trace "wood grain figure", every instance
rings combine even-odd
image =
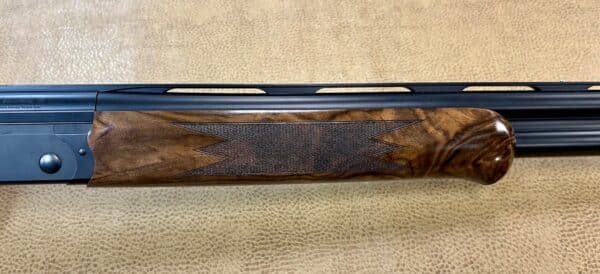
[[[474,180],[486,184],[494,183],[506,173],[514,156],[514,135],[509,123],[494,111],[471,108],[440,108],[436,109],[396,109],[260,112],[169,111],[127,112],[97,112],[89,139],[95,160],[95,171],[89,185],[98,186],[197,184],[232,183],[374,178],[395,178],[449,176]]]

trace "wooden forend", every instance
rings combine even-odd
[[[490,110],[467,108],[441,108],[437,109],[400,109],[264,112],[155,111],[141,112],[96,112],[89,143],[95,157],[95,171],[89,185],[94,186],[193,184],[234,183],[360,178],[364,179],[451,176],[474,180],[485,184],[494,183],[506,173],[514,156],[514,136],[510,124],[498,114]]]

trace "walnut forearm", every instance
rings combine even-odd
[[[514,155],[514,137],[511,126],[498,114],[489,110],[466,108],[440,108],[436,109],[393,109],[297,112],[206,112],[194,111],[168,112],[164,111],[144,112],[97,112],[89,139],[95,160],[95,172],[89,184],[96,186],[120,185],[241,183],[250,181],[299,180],[450,176],[465,178],[488,184],[498,181],[508,170]]]

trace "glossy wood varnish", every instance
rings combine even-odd
[[[506,173],[514,156],[514,137],[511,125],[498,114],[490,110],[467,108],[440,108],[436,109],[398,109],[262,112],[155,111],[141,112],[97,112],[89,138],[95,161],[95,170],[89,186],[197,184],[236,183],[345,179],[403,178],[416,177],[451,176],[474,180],[485,184],[494,183]]]

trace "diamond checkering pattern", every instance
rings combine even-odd
[[[295,175],[329,173],[360,173],[398,169],[402,167],[392,162],[382,160],[377,157],[399,148],[398,146],[377,141],[378,136],[400,129],[416,122],[411,120],[401,121],[313,122],[283,123],[279,122],[257,123],[183,123],[178,125],[190,130],[217,137],[224,141],[210,146],[198,148],[198,151],[222,157],[220,161],[211,165],[192,170],[186,175],[195,176],[236,176]]]

